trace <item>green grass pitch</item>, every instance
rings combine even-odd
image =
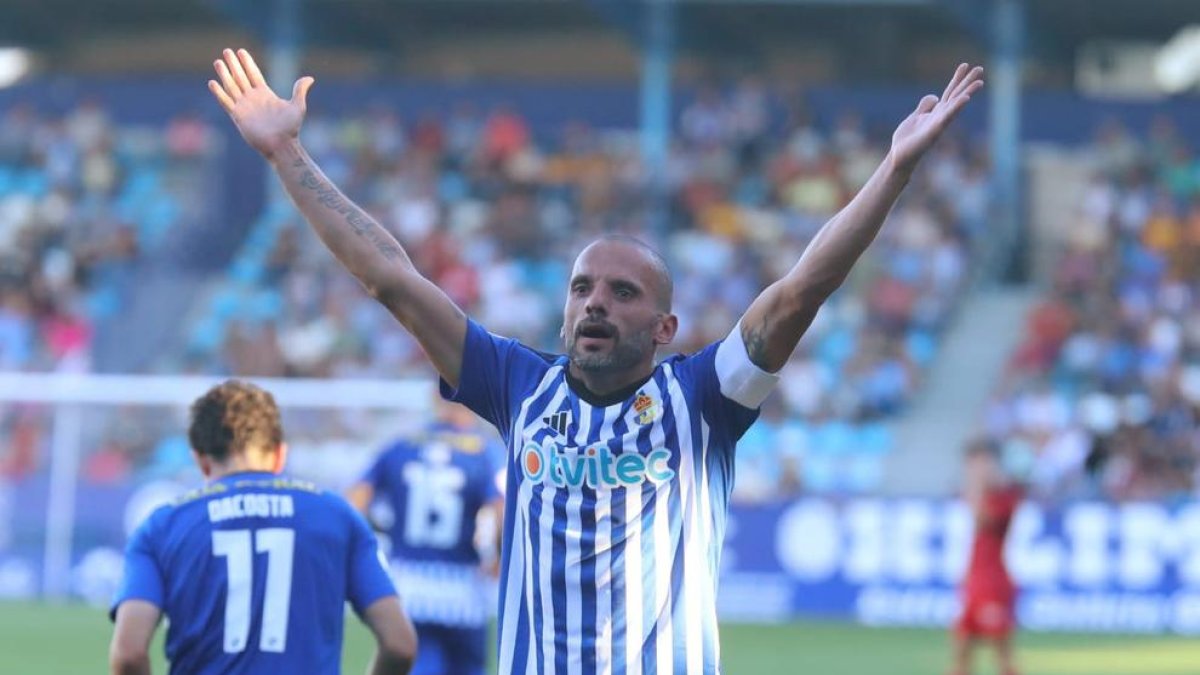
[[[871,629],[843,624],[806,622],[777,626],[726,625],[722,627],[723,671],[729,675],[790,673],[820,675],[939,675],[944,672],[948,636],[941,630]],[[107,672],[106,655],[111,628],[103,611],[84,607],[0,603],[0,673],[27,675],[69,675]],[[1168,637],[1117,637],[1107,636],[1027,634],[1018,636],[1018,652],[1023,675],[1178,675],[1200,673],[1200,641]],[[369,633],[355,620],[349,617],[344,659],[344,673],[363,673],[372,650]],[[156,673],[165,673],[160,633],[154,649]],[[980,674],[994,673],[989,660],[980,658]]]

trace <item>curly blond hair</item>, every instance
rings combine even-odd
[[[192,448],[197,452],[222,462],[253,447],[273,452],[283,443],[283,433],[279,410],[272,395],[268,392],[252,384],[237,380],[229,380],[211,389],[192,404],[188,437]]]

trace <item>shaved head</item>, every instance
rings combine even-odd
[[[598,243],[607,242],[622,243],[637,249],[644,254],[652,269],[656,278],[655,297],[661,310],[670,313],[673,299],[673,283],[670,269],[666,260],[655,248],[640,239],[629,235],[612,233],[601,236],[589,244],[588,248]]]
[[[608,390],[610,384],[622,384],[652,370],[657,347],[671,343],[677,329],[677,318],[670,313],[673,285],[667,264],[661,255],[645,242],[630,236],[613,234],[598,238],[581,251],[574,262],[568,289],[561,332],[574,374],[591,378],[588,386]]]

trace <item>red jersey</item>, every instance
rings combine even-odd
[[[1000,586],[1007,589],[1013,586],[1004,561],[1005,542],[1013,516],[1022,498],[1023,491],[1019,487],[1012,486],[989,490],[985,495],[982,508],[983,512],[977,519],[972,551],[966,578],[967,591],[977,588],[983,590]]]
[[[1017,486],[989,490],[984,497],[983,511],[977,519],[972,553],[963,586],[964,606],[957,629],[967,634],[999,637],[1007,634],[1012,629],[1015,598],[1015,588],[1004,562],[1005,542],[1013,516],[1023,496],[1023,491]]]

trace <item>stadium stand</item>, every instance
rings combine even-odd
[[[853,111],[817,118],[796,98],[747,79],[727,88],[702,88],[680,114],[669,165],[670,210],[661,237],[649,230],[651,205],[632,130],[597,128],[581,121],[560,126],[535,125],[536,110],[456,104],[445,116],[426,112],[409,118],[380,104],[361,114],[313,115],[305,141],[328,172],[411,248],[423,270],[490,328],[552,350],[557,344],[558,298],[574,251],[598,232],[615,230],[650,236],[667,254],[677,275],[678,349],[689,351],[724,334],[755,290],[784,271],[818,227],[862,183],[887,146]],[[1195,159],[1161,119],[1143,141],[1115,123],[1104,124],[1086,155],[1094,176],[1055,261],[1055,290],[1030,318],[1029,335],[985,416],[988,435],[1038,453],[1037,479],[1047,493],[1128,498],[1180,495],[1192,490],[1195,451],[1184,430],[1199,376],[1187,365],[1190,277]],[[889,424],[917,393],[944,330],[962,300],[987,213],[985,157],[955,138],[927,163],[871,253],[816,323],[785,370],[783,385],[739,450],[738,501],[774,501],[805,493],[863,493],[878,489],[894,440]],[[11,106],[0,123],[0,181],[4,190],[5,281],[0,322],[0,356],[9,370],[90,369],[97,328],[121,314],[138,263],[159,254],[190,199],[177,176],[215,150],[210,127],[190,114],[172,117],[158,127],[115,125],[101,105],[83,102],[60,117]],[[416,344],[343,273],[288,207],[270,201],[215,288],[191,314],[184,341],[156,359],[194,373],[275,376],[399,377],[430,374]],[[153,419],[103,423],[84,478],[188,471],[186,446],[176,434],[157,435]],[[302,428],[311,447],[338,447],[346,423],[330,417]],[[2,422],[16,438],[46,438],[34,413],[13,409]],[[8,453],[4,472],[16,476],[38,465],[35,450]]]
[[[305,144],[335,182],[386,224],[411,252],[422,270],[489,329],[552,350],[558,345],[559,298],[573,253],[601,231],[623,231],[650,237],[650,205],[632,131],[603,131],[580,122],[535,134],[521,111],[501,108],[483,112],[461,104],[445,120],[427,116],[406,120],[389,110],[309,120]],[[973,239],[983,222],[985,174],[980,156],[960,144],[947,144],[921,175],[871,256],[830,309],[823,313],[784,374],[779,422],[761,425],[743,442],[738,498],[773,501],[803,489],[825,492],[869,490],[877,484],[892,440],[881,422],[903,410],[937,348],[938,336],[964,292]],[[725,335],[757,290],[787,270],[819,226],[865,181],[887,148],[850,112],[821,127],[797,104],[788,105],[760,84],[750,79],[726,90],[705,89],[682,111],[669,165],[670,212],[667,230],[658,242],[674,265],[681,332],[674,347],[687,352]],[[191,330],[190,347],[208,371],[271,376],[398,376],[430,373],[417,345],[361,291],[287,208],[273,203],[252,230],[217,292]]]
[[[6,370],[93,370],[93,337],[100,324],[115,320],[133,294],[137,265],[161,255],[169,233],[184,217],[185,205],[193,189],[178,178],[211,150],[207,127],[193,117],[179,116],[160,126],[120,126],[111,121],[104,107],[85,100],[61,116],[44,114],[25,104],[8,108],[0,119],[0,257],[3,271],[0,282],[0,365]]]
[[[192,115],[179,114],[158,125],[116,123],[102,104],[84,98],[61,114],[45,112],[30,104],[16,104],[0,112],[0,369],[7,371],[87,372],[106,369],[128,352],[138,352],[139,341],[97,340],[118,330],[123,335],[150,332],[147,327],[127,326],[145,268],[171,252],[172,237],[186,223],[200,222],[209,207],[197,202],[196,191],[206,184],[191,179],[206,169],[215,145],[208,125]],[[0,410],[0,430],[13,440],[0,463],[0,474],[16,479],[40,468],[48,432],[45,409],[17,404]],[[85,468],[88,477],[114,478],[141,456],[139,443],[120,431],[140,429],[139,438],[157,428],[142,419],[112,422]]]
[[[358,477],[380,444],[429,422],[431,374],[417,346],[341,269],[280,197],[267,163],[243,142],[203,85],[221,48],[247,46],[283,92],[297,75],[315,75],[305,143],[333,178],[402,240],[427,274],[491,329],[554,350],[568,265],[584,242],[605,231],[648,237],[672,263],[683,330],[671,350],[687,351],[724,335],[757,288],[779,276],[880,159],[894,126],[962,60],[987,64],[987,84],[926,162],[869,254],[818,318],[739,447],[717,599],[723,666],[728,672],[927,672],[944,657],[971,548],[972,515],[961,497],[963,442],[976,429],[1031,464],[1036,493],[1017,510],[1005,556],[1019,593],[1021,671],[1134,672],[1196,664],[1199,509],[1195,426],[1200,395],[1195,263],[1200,245],[1200,109],[1184,46],[1200,5],[1169,0],[1013,0],[620,2],[308,0],[122,0],[70,4],[10,0],[0,60],[27,58],[25,74],[0,79],[0,535],[0,601],[0,616],[7,673],[95,671],[102,649],[61,650],[61,643],[100,645],[109,628],[95,608],[111,601],[129,534],[151,509],[200,483],[183,430],[204,376],[265,375],[282,406],[293,474],[336,490]],[[369,655],[349,640],[343,670],[362,672]],[[1173,52],[1175,85],[1163,83],[1154,65]],[[665,171],[646,169],[667,132]]]
[[[1011,449],[1035,455],[1033,478],[1040,491],[1059,498],[1100,497],[1117,500],[1177,500],[1194,492],[1198,441],[1195,430],[1200,401],[1200,368],[1194,362],[1200,339],[1195,303],[1200,232],[1200,184],[1196,179],[1196,157],[1168,119],[1158,119],[1139,137],[1117,122],[1105,123],[1079,157],[1090,176],[1071,221],[1061,223],[1050,291],[1029,315],[1025,337],[984,416],[984,433]]]

